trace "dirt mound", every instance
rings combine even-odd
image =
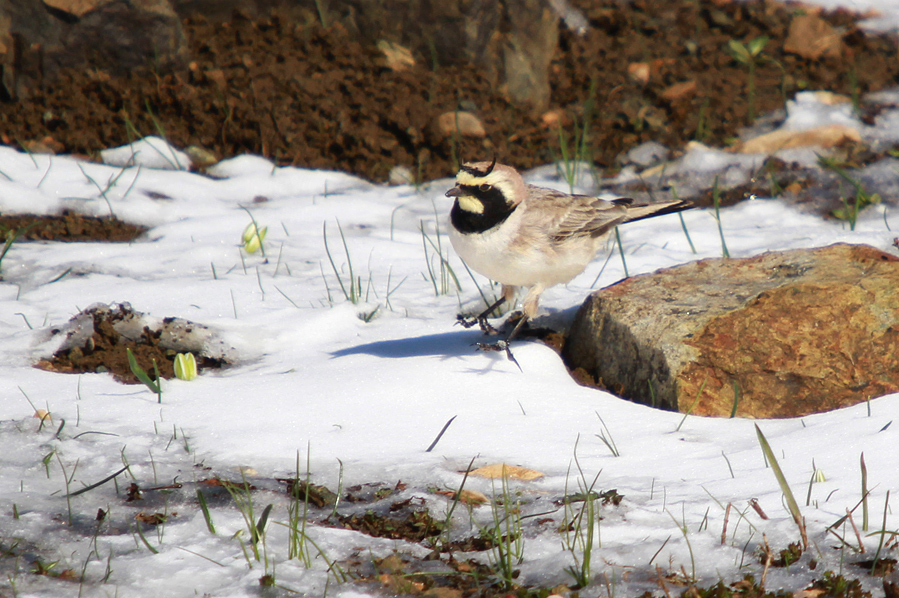
[[[228,357],[231,351],[207,327],[178,318],[167,318],[160,321],[134,310],[126,303],[109,306],[98,304],[91,306],[71,319],[65,326],[52,330],[46,343],[59,345],[52,355],[38,360],[36,367],[49,371],[67,373],[109,372],[119,383],[134,384],[140,383],[129,363],[128,350],[133,354],[139,366],[154,380],[157,367],[161,378],[169,379],[175,376],[174,360],[178,353],[191,353],[195,356],[198,373],[208,368],[219,369],[228,365],[233,360]]]

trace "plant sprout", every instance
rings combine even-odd
[[[187,352],[189,353],[180,353],[175,356],[174,363],[174,369],[176,377],[181,380],[188,381],[195,379],[198,375],[198,371],[196,359],[193,353]]]
[[[759,56],[770,39],[766,36],[761,36],[750,41],[745,44],[736,40],[729,40],[728,45],[730,51],[735,60],[740,63],[746,65],[748,69],[748,116],[750,121],[754,120],[756,116],[755,95],[756,86],[755,83],[755,74]]]

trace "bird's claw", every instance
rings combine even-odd
[[[509,344],[505,340],[501,340],[494,343],[483,343],[479,342],[474,344],[478,347],[478,350],[486,352],[490,352],[509,351]]]
[[[469,316],[466,316],[462,314],[457,315],[456,325],[460,325],[467,329],[472,327],[478,323],[478,318]]]
[[[467,329],[474,327],[475,325],[479,325],[480,329],[486,334],[498,334],[498,331],[491,325],[487,321],[486,317],[478,317],[466,316],[462,314],[458,314],[456,324],[462,326]]]
[[[504,340],[500,340],[495,343],[474,343],[478,348],[478,350],[486,352],[505,352],[508,359],[514,363],[520,370],[522,369],[512,353],[510,347],[510,343]]]

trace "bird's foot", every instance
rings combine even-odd
[[[498,331],[491,325],[490,325],[485,316],[479,316],[475,317],[471,316],[466,316],[462,314],[458,314],[456,324],[460,325],[467,329],[479,325],[480,329],[486,334],[498,334]]]
[[[510,343],[504,340],[500,340],[495,343],[475,343],[478,348],[478,350],[486,352],[505,352],[508,359],[514,363],[521,371],[522,369],[512,353],[510,347]]]

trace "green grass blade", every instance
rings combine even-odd
[[[146,385],[150,390],[156,394],[160,394],[159,384],[150,379],[147,373],[138,363],[133,353],[130,348],[126,348],[126,352],[130,368],[133,374],[137,377],[139,381]]]
[[[261,515],[253,530],[253,539],[254,543],[259,541],[264,533],[268,518],[274,505],[270,504],[266,506]]]
[[[214,536],[216,533],[215,526],[214,526],[205,496],[203,494],[199,488],[197,488],[196,492],[199,504],[205,520],[208,529]]]
[[[798,504],[769,444],[758,425],[755,424],[756,433],[763,452],[771,467],[781,489],[792,517],[800,530],[802,537],[804,546],[807,547],[808,543],[805,531],[805,527]]]

